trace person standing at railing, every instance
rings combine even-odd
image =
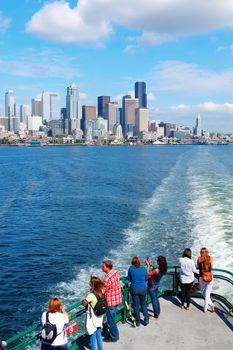
[[[148,292],[150,296],[154,314],[155,315],[150,318],[153,319],[158,319],[160,312],[160,305],[158,295],[158,288],[159,290],[160,281],[163,275],[166,274],[167,270],[167,262],[165,257],[163,256],[158,256],[157,260],[158,268],[154,268],[152,264],[152,262],[150,258],[148,258],[146,262],[147,267],[148,283],[147,281],[148,288]]]
[[[101,279],[97,278],[99,277],[92,276],[90,280],[90,292],[84,300],[83,302],[83,306],[87,307],[86,323],[86,327],[87,331],[90,336],[90,341],[91,345],[90,350],[97,350],[95,349],[102,350],[103,348],[102,343],[101,328],[102,330],[104,310],[101,313],[101,308],[95,311],[98,301],[102,300],[104,295],[105,286]],[[103,308],[103,304],[100,302],[99,305]],[[97,348],[96,346],[97,343]]]
[[[41,318],[42,326],[42,333],[41,350],[68,350],[68,343],[66,333],[66,325],[69,321],[69,315],[62,306],[62,302],[60,298],[55,297],[50,299],[48,307],[48,311],[43,313]]]
[[[199,279],[200,287],[202,294],[205,300],[204,303],[204,312],[208,311],[208,307],[210,304],[211,312],[215,312],[215,307],[210,297],[213,285],[213,275],[211,271],[213,266],[213,260],[211,256],[210,256],[207,248],[203,247],[200,251],[200,255],[198,258],[197,262],[197,266],[199,270],[199,275],[200,275]]]
[[[122,303],[122,295],[120,277],[118,271],[113,269],[113,264],[111,260],[105,260],[102,264],[102,270],[106,273],[105,277],[103,281],[105,285],[105,295],[107,307],[106,312],[107,319],[107,323],[109,328],[109,334],[104,337],[103,341],[108,342],[115,342],[119,340],[119,331],[116,322],[115,318],[118,305]]]
[[[134,312],[137,326],[140,326],[141,322],[140,317],[140,313],[139,306],[141,306],[141,309],[144,316],[144,325],[147,325],[149,322],[149,315],[148,313],[146,300],[147,294],[147,272],[145,267],[141,265],[140,259],[137,257],[133,257],[131,261],[131,265],[128,270],[128,277],[131,283],[130,290],[131,296],[132,296]]]
[[[186,248],[183,253],[182,257],[180,259],[180,274],[181,294],[181,309],[185,309],[188,310],[190,309],[191,291],[194,280],[194,273],[200,272],[196,269],[195,264],[192,258],[192,253],[190,248]],[[186,302],[186,308],[184,305]]]

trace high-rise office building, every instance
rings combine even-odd
[[[107,119],[107,104],[110,103],[110,96],[99,96],[98,99],[98,116],[100,116],[104,118],[105,119]]]
[[[35,98],[33,98],[31,102],[31,114],[34,116],[42,116],[42,99],[37,97]]]
[[[73,84],[68,87],[67,88],[66,102],[67,116],[68,119],[76,119],[80,120],[79,103],[79,94],[78,87],[74,84]]]
[[[93,135],[93,130],[90,132],[90,128],[93,129],[93,125],[97,118],[96,113],[96,106],[91,106],[83,105],[82,108],[82,114],[81,127],[84,133],[84,135],[87,135],[87,132],[92,133]]]
[[[129,136],[130,133],[130,137],[134,135],[131,134],[134,134],[135,122],[135,117],[136,109],[140,108],[139,107],[139,99],[135,98],[136,99],[130,98],[132,97],[128,98],[125,97],[123,101],[124,103],[123,107],[124,113],[124,118],[125,126],[124,130],[125,136]]]
[[[96,106],[92,106],[84,105],[82,107],[82,119],[85,120],[95,120],[97,118],[96,113]]]
[[[111,102],[107,104],[106,108],[108,125],[108,129],[109,133],[113,134],[113,128],[115,124],[119,122],[119,112],[118,103],[116,102]]]
[[[125,100],[133,98],[130,96],[132,95],[125,95],[124,97],[123,95],[122,102],[122,107],[120,111],[120,122],[122,126],[122,130],[124,135],[125,135]]]
[[[137,110],[136,108],[135,121],[135,135],[139,137],[140,138],[141,131],[142,132],[148,132],[148,109],[146,108],[138,108]]]
[[[196,125],[194,129],[194,135],[198,137],[201,137],[202,135],[202,125],[201,116],[200,113],[196,119]]]
[[[12,90],[8,90],[5,94],[5,116],[8,117],[15,117],[16,115],[16,107],[14,91]]]
[[[43,121],[49,121],[60,118],[60,112],[56,97],[58,97],[58,93],[54,92],[43,92],[42,95],[42,115]]]
[[[27,124],[27,117],[31,116],[31,109],[30,105],[21,105],[20,108],[20,122],[26,124]]]
[[[139,100],[139,108],[147,108],[147,98],[146,87],[146,83],[144,82],[136,82],[135,85],[135,98],[138,98]]]

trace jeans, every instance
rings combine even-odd
[[[212,291],[213,283],[213,279],[211,282],[207,283],[200,277],[199,281],[200,285],[200,288],[203,296],[205,300],[204,305],[204,311],[207,311],[209,304],[212,307],[214,305],[210,297],[211,291]]]
[[[147,325],[149,322],[149,316],[147,308],[146,298],[147,294],[147,288],[132,288],[132,286],[130,290],[133,302],[134,313],[135,315],[136,323],[139,327],[140,323],[140,313],[139,306],[141,306],[141,310],[144,316],[144,320]]]
[[[108,306],[106,310],[106,314],[108,326],[110,330],[110,337],[114,340],[118,340],[119,338],[119,332],[115,319],[116,314],[116,310],[117,306]]]
[[[191,291],[193,283],[194,282],[190,283],[184,283],[186,284],[181,283],[181,303],[183,307],[185,302],[187,303],[187,307],[191,306],[190,305],[191,295]]]
[[[68,350],[68,344],[54,346],[48,343],[42,341],[41,344],[41,350]]]
[[[160,303],[158,297],[158,289],[148,288],[148,292],[150,296],[153,309],[154,313],[154,317],[158,317],[160,313]]]
[[[90,336],[90,340],[91,346],[90,350],[96,350],[98,346],[98,350],[103,350],[102,343],[101,329],[100,327]],[[96,348],[96,344],[97,342],[97,346]]]

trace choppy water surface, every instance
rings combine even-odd
[[[124,274],[133,255],[139,255],[143,260],[148,255],[155,257],[159,254],[166,255],[170,264],[176,263],[186,245],[191,247],[195,259],[201,246],[208,246],[214,258],[215,266],[233,270],[233,146],[149,146],[147,147],[59,147],[25,148],[0,148],[0,245],[1,249],[0,262],[0,339],[5,338],[39,320],[41,312],[54,292],[63,298],[65,305],[69,305],[84,295],[88,287],[88,280],[91,272],[101,274],[100,267],[102,260],[107,257],[113,259],[117,268]]]

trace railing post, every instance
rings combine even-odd
[[[127,319],[128,315],[128,309],[126,307],[125,302],[129,303],[129,291],[128,284],[124,279],[123,286],[123,323],[125,323]]]

